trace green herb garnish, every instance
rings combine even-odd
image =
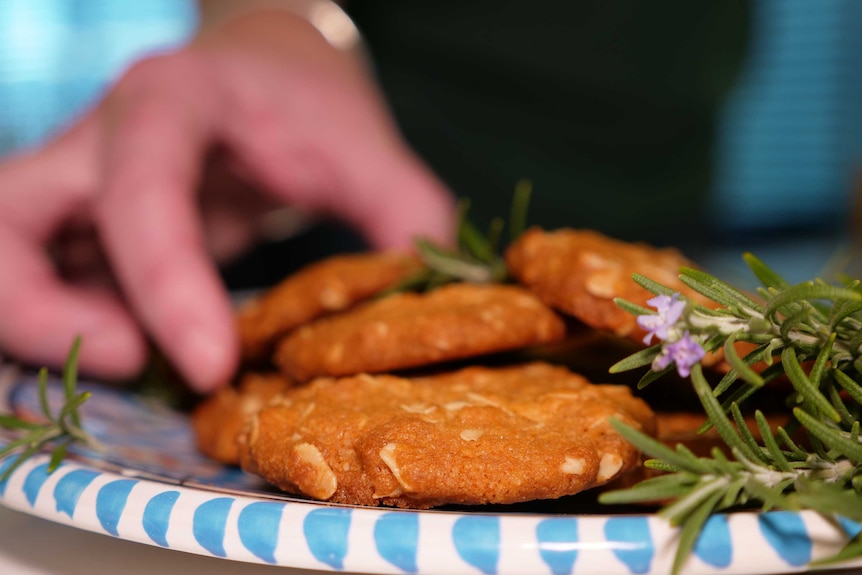
[[[415,241],[416,250],[424,266],[422,271],[393,288],[385,291],[382,295],[406,291],[424,292],[452,282],[487,283],[502,283],[508,280],[508,270],[502,254],[504,229],[508,226],[502,218],[495,218],[491,223],[487,232],[483,234],[468,218],[470,203],[466,198],[459,201],[458,214],[457,239],[455,247],[445,247],[421,237]],[[526,216],[532,187],[529,181],[523,180],[516,184],[508,227],[509,242],[514,241],[526,228]]]
[[[673,449],[621,423],[614,424],[621,434],[650,458],[645,465],[667,472],[628,489],[603,493],[599,501],[610,503],[670,501],[658,513],[681,528],[673,572],[679,574],[707,519],[713,513],[755,505],[763,509],[809,509],[836,520],[838,514],[862,520],[862,443],[859,436],[862,405],[862,281],[846,279],[835,286],[819,279],[792,285],[750,253],[743,257],[761,284],[758,301],[705,272],[689,269],[681,269],[681,281],[721,306],[714,310],[694,303],[645,277],[634,276],[636,281],[657,296],[648,302],[656,312],[620,300],[619,305],[638,316],[638,322],[648,333],[646,344],[657,338],[659,342],[611,367],[613,373],[650,365],[640,384],[643,388],[674,367],[682,377],[688,377],[709,419],[701,431],[714,427],[728,448],[727,454],[715,448],[709,457],[698,457],[683,446]],[[789,423],[772,431],[764,413],[754,411],[759,438],[748,429],[741,409],[748,400],[780,376],[789,380],[785,399]],[[721,349],[732,369],[712,387],[699,364],[706,353]],[[862,557],[862,538],[855,536],[833,561]],[[740,357],[735,342],[748,342],[751,351]]]
[[[71,443],[78,441],[98,448],[97,441],[82,429],[79,409],[91,396],[90,392],[77,392],[77,368],[81,341],[78,336],[74,341],[62,373],[63,388],[65,403],[56,414],[52,413],[48,401],[48,371],[44,368],[39,371],[38,381],[39,403],[45,422],[35,422],[22,419],[12,414],[0,414],[0,427],[18,432],[20,436],[9,443],[0,451],[0,459],[15,456],[14,461],[0,477],[0,481],[4,481],[22,464],[29,458],[48,446],[53,446],[51,458],[47,469],[49,473],[53,472],[64,458]]]

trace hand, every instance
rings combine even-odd
[[[230,253],[252,238],[250,219],[272,203],[288,203],[346,219],[378,247],[405,246],[413,234],[447,237],[452,225],[452,201],[445,189],[403,144],[364,68],[350,54],[333,49],[314,28],[292,14],[274,11],[249,14],[230,22],[178,52],[145,60],[127,72],[96,109],[60,138],[39,151],[0,164],[0,350],[37,364],[59,365],[76,334],[83,335],[81,370],[98,377],[117,378],[132,376],[145,363],[147,337],[151,337],[197,390],[206,391],[230,378],[238,361],[232,312],[210,252]],[[218,183],[245,181],[243,186],[222,186],[219,194],[198,185],[212,180],[202,167],[215,156],[224,173]],[[248,182],[268,195],[253,195]]]

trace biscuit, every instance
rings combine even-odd
[[[264,360],[270,353],[274,342],[281,336],[300,325],[325,314],[346,309],[358,302],[365,300],[394,285],[421,269],[421,265],[417,259],[409,255],[389,252],[353,254],[334,256],[308,266],[293,274],[262,295],[243,304],[239,309],[237,320],[243,358],[248,362]]]
[[[241,378],[237,387],[226,387],[219,390],[196,407],[191,416],[191,424],[198,449],[205,455],[223,463],[233,465],[238,464],[239,457],[236,439],[243,428],[245,418],[259,410],[273,397],[290,386],[290,382],[278,374],[247,373]]]
[[[510,271],[517,281],[528,288],[547,304],[556,309],[577,318],[588,326],[640,341],[646,333],[636,324],[636,317],[616,305],[613,299],[618,297],[645,307],[652,294],[633,281],[632,274],[638,273],[681,293],[696,302],[712,306],[716,305],[681,282],[678,276],[680,267],[697,267],[673,248],[659,249],[642,243],[629,243],[609,238],[597,232],[586,230],[563,229],[547,232],[537,228],[531,228],[519,237],[506,251],[505,258]]]
[[[639,454],[610,426],[611,417],[653,434],[655,417],[647,405],[624,386],[595,385],[561,367],[537,362],[519,366],[499,368],[471,367],[440,375],[409,379],[388,375],[317,379],[309,384],[289,389],[248,420],[248,426],[240,438],[241,466],[288,492],[335,503],[391,506],[422,509],[447,504],[512,503],[565,496],[611,481],[636,466]]]
[[[277,345],[273,360],[290,379],[305,381],[318,376],[344,376],[357,374],[386,372],[558,341],[565,337],[565,325],[561,318],[527,290],[516,286],[463,284],[445,286],[424,294],[402,293],[368,303],[344,313],[317,320],[294,331]]]

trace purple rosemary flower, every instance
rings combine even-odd
[[[669,333],[681,316],[686,304],[684,301],[679,300],[680,293],[675,293],[671,296],[663,295],[659,295],[647,301],[647,304],[656,308],[657,313],[641,315],[637,317],[637,324],[648,333],[643,339],[644,344],[650,345],[654,335],[660,340],[667,340]]]
[[[665,344],[660,355],[655,358],[652,365],[653,371],[658,371],[665,368],[673,361],[676,365],[677,371],[680,376],[684,378],[689,376],[691,367],[700,361],[705,355],[705,351],[698,342],[693,339],[688,331],[685,331],[682,337],[678,340],[674,342]]]

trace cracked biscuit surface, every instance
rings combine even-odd
[[[591,230],[562,229],[553,231],[532,228],[523,234],[506,250],[505,259],[513,276],[548,305],[580,320],[589,326],[640,341],[646,333],[637,325],[635,316],[617,306],[613,299],[618,297],[645,307],[652,294],[633,281],[632,274],[638,273],[683,294],[697,303],[714,306],[711,302],[681,282],[678,276],[680,267],[697,267],[676,250],[671,248],[660,249],[641,243],[629,243],[613,239]]]
[[[306,381],[319,376],[340,376],[385,372],[559,341],[565,337],[565,325],[561,318],[530,292],[518,286],[463,284],[445,286],[424,294],[402,293],[365,304],[342,314],[321,319],[297,329],[278,344],[274,357],[275,364],[292,380]]]
[[[440,375],[409,379],[389,375],[318,379],[307,385],[289,389],[248,420],[248,424],[239,441],[242,467],[289,492],[336,503],[426,508],[447,504],[512,503],[565,496],[608,482],[635,466],[639,454],[609,425],[611,417],[653,434],[655,417],[645,403],[633,397],[626,386],[595,385],[561,367],[538,363],[502,368],[471,367]]]
[[[421,269],[421,264],[413,256],[397,253],[380,252],[352,254],[333,256],[305,267],[256,298],[244,303],[238,311],[237,319],[242,355],[246,361],[259,361],[267,358],[276,340],[296,327],[325,314],[341,311],[394,285]]]

